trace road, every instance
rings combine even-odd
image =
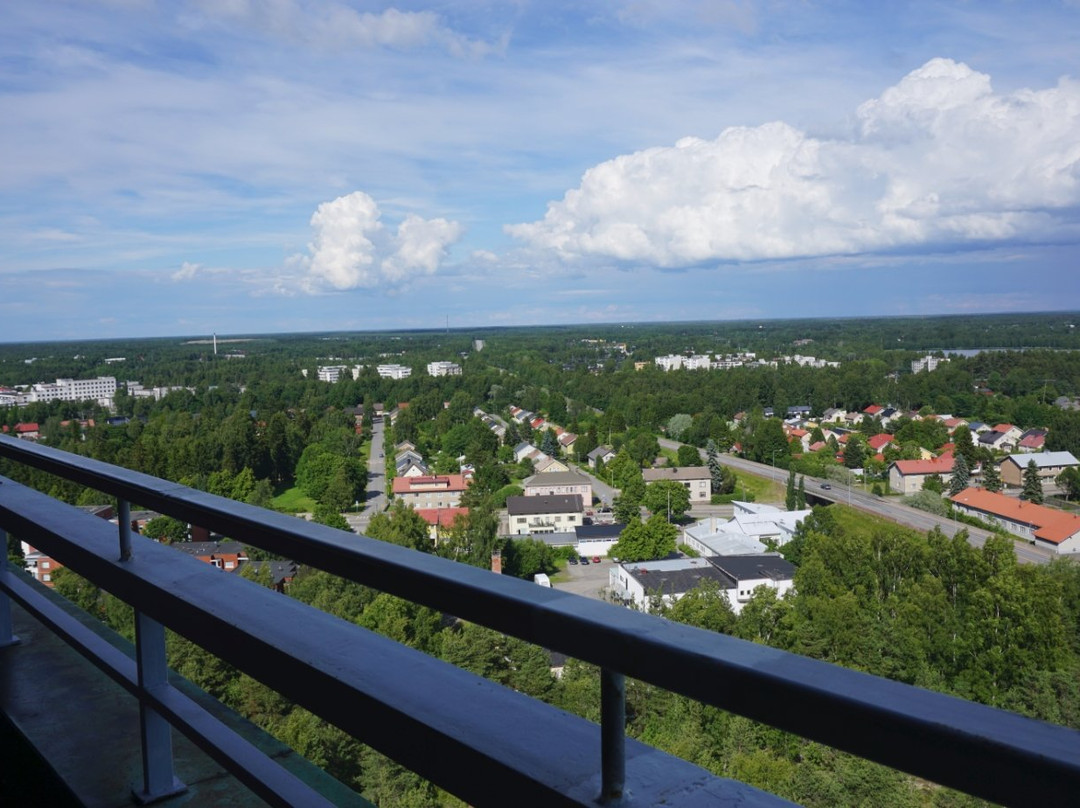
[[[879,497],[840,483],[807,477],[806,488],[808,497],[830,502],[839,502],[924,532],[938,526],[947,536],[953,536],[960,530],[966,530],[972,546],[981,547],[992,533],[985,530],[967,525],[904,505],[892,498]],[[787,470],[720,453],[717,457],[721,463],[735,469],[786,484],[788,476]],[[1022,562],[1046,564],[1054,557],[1048,552],[1022,541],[1014,540],[1014,546],[1018,560]],[[682,444],[666,439],[660,439],[659,443],[664,448],[676,450]],[[831,485],[831,489],[821,489],[823,482]]]
[[[363,509],[358,512],[345,514],[345,518],[354,532],[362,534],[366,532],[367,526],[373,516],[387,508],[385,464],[385,426],[383,417],[375,417],[373,421],[370,457],[368,463],[367,484]]]

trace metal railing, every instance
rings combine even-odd
[[[162,623],[471,804],[505,804],[508,794],[526,794],[534,804],[705,805],[724,797],[754,806],[781,802],[770,795],[719,777],[623,736],[625,676],[631,677],[976,796],[1007,804],[1071,804],[1080,789],[1080,733],[1053,725],[595,601],[249,506],[117,467],[13,439],[0,438],[0,455],[315,567],[600,666],[602,727],[545,705],[202,563],[137,535],[118,538],[115,527],[8,480],[0,480],[0,525],[133,606],[144,621]],[[246,782],[259,781],[249,754],[238,752],[219,729],[182,711],[156,671],[162,657],[155,637],[144,661],[140,643],[140,676],[131,689],[150,710],[193,738]],[[20,575],[6,570],[0,578],[0,621],[4,621],[5,592],[34,610],[33,586]],[[275,787],[258,792],[276,804],[311,804],[305,797],[285,796]]]

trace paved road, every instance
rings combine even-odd
[[[992,533],[985,530],[960,523],[901,504],[893,498],[877,497],[860,490],[837,482],[806,477],[806,489],[809,497],[824,501],[843,503],[922,531],[927,531],[938,526],[946,535],[951,536],[963,529],[968,531],[969,541],[973,546],[981,547]],[[789,471],[721,453],[718,458],[722,464],[785,484]],[[1022,562],[1046,564],[1053,557],[1049,552],[1018,540],[1014,544],[1018,560]],[[677,450],[680,443],[666,439],[660,439],[660,445],[665,448]],[[822,489],[821,484],[827,482],[832,488]]]
[[[370,520],[374,515],[383,511],[387,506],[385,464],[385,426],[383,417],[375,417],[373,421],[371,451],[368,463],[367,484],[362,510],[358,513],[349,513],[344,515],[354,533],[364,533]]]

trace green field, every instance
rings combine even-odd
[[[287,488],[281,489],[271,501],[274,508],[291,513],[313,512],[317,503],[296,486]]]
[[[784,502],[786,491],[783,485],[761,477],[737,470],[736,474],[738,482],[734,493],[740,497],[744,496],[744,492],[753,494],[754,501],[767,503]]]

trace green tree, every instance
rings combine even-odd
[[[683,413],[678,413],[669,418],[666,425],[666,429],[667,437],[675,441],[681,441],[692,426],[692,418],[689,414]]]
[[[1043,504],[1044,498],[1042,483],[1037,466],[1033,459],[1028,462],[1023,472],[1022,477],[1022,490],[1019,498],[1036,504]]]
[[[949,484],[949,492],[953,497],[970,486],[970,469],[966,457],[959,453],[955,456],[953,469]]]
[[[525,579],[531,579],[535,573],[549,573],[555,571],[553,549],[543,541],[531,538],[507,540],[502,551],[503,573]]]
[[[168,543],[185,542],[188,538],[188,529],[186,523],[169,516],[158,516],[148,521],[142,530],[142,534],[157,541]]]
[[[544,433],[540,448],[542,452],[550,457],[555,458],[559,456],[559,445],[557,437],[553,429],[547,428]]]
[[[1072,500],[1080,499],[1080,470],[1075,467],[1071,467],[1066,469],[1057,476],[1056,482],[1061,488],[1067,499]]]
[[[864,466],[867,451],[865,442],[860,435],[851,434],[843,450],[843,463],[846,468],[851,469],[858,469]]]
[[[347,521],[341,513],[336,509],[323,503],[318,503],[313,512],[313,522],[342,530],[351,532],[351,529]]]
[[[389,511],[375,515],[370,521],[366,533],[373,538],[407,547],[424,552],[432,552],[432,543],[428,524],[415,510],[397,499]]]
[[[933,492],[937,494],[941,494],[945,491],[944,483],[940,475],[941,474],[928,475],[924,481],[922,490]]]
[[[626,524],[621,533],[618,541],[610,550],[609,555],[616,557],[623,561],[636,561],[653,560],[663,558],[675,551],[676,546],[677,528],[667,522],[662,514],[655,514],[645,523],[633,516]]]
[[[660,480],[648,484],[645,488],[642,504],[653,514],[668,515],[676,519],[681,519],[690,508],[690,502],[689,489],[681,483],[673,480]]]
[[[791,466],[786,485],[785,506],[788,511],[792,511],[796,509],[797,505],[796,480],[796,475],[795,468]]]
[[[701,466],[702,462],[699,450],[695,447],[688,444],[681,444],[678,449],[677,454],[677,463],[679,467],[684,467]]]
[[[988,491],[996,493],[1002,491],[1002,481],[998,467],[992,460],[988,460],[983,464],[982,483],[983,487]]]
[[[805,480],[804,476],[800,476],[796,497],[796,509],[801,510],[805,510],[807,505],[806,495]]]

